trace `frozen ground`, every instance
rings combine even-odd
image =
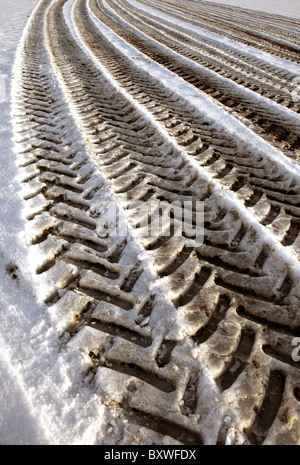
[[[228,378],[243,362],[250,344],[254,360],[246,370],[254,370],[259,364],[266,368],[247,377],[261,380],[246,386],[251,415],[257,411],[256,398],[261,395],[269,375],[271,388],[277,378],[287,377],[286,390],[275,394],[280,414],[270,434],[269,442],[297,441],[299,415],[296,397],[298,379],[285,357],[299,324],[297,283],[300,275],[298,259],[300,247],[294,226],[295,207],[288,204],[278,208],[283,192],[292,197],[299,184],[300,170],[297,148],[293,151],[293,142],[299,131],[299,117],[288,104],[292,88],[290,81],[299,75],[299,64],[269,53],[186,23],[189,18],[171,19],[168,12],[153,10],[154,5],[133,0],[122,3],[135,14],[137,8],[171,34],[173,27],[196,43],[209,44],[206,49],[216,60],[220,52],[226,59],[228,75],[219,75],[212,59],[211,69],[168,48],[160,37],[145,36],[150,50],[141,48],[143,35],[135,22],[111,0],[90,3],[87,18],[83,15],[84,1],[53,2],[42,0],[42,8],[22,34],[29,15],[39,2],[31,0],[1,0],[0,107],[1,166],[0,243],[0,444],[177,444],[178,428],[186,428],[199,438],[197,408],[201,415],[201,434],[206,442],[240,443],[246,440],[241,432],[249,427],[250,417],[243,415],[243,371],[231,388],[221,392],[214,380],[222,371],[223,358]],[[174,266],[172,254],[181,255],[182,238],[164,253],[148,253],[147,244],[132,227],[134,220],[126,210],[120,221],[130,224],[126,245],[118,262],[114,238],[109,243],[107,255],[93,252],[88,246],[102,243],[94,231],[98,210],[113,202],[122,204],[120,192],[129,185],[125,174],[134,165],[145,178],[144,195],[155,190],[160,197],[193,184],[196,194],[206,194],[212,220],[223,211],[224,219],[216,222],[222,245],[212,227],[208,250],[214,249],[215,257],[203,247],[182,262],[181,274],[165,270]],[[204,290],[200,299],[207,299],[207,313],[213,308],[228,309],[220,331],[224,331],[227,348],[218,342],[218,328],[206,344],[194,345],[198,319],[207,321],[197,313],[202,301],[196,297]],[[194,156],[197,145],[187,143],[182,135],[192,116],[210,139],[204,157]],[[152,96],[164,112],[176,101],[183,121],[179,123],[175,116],[169,125],[158,119],[145,95],[152,85],[157,90]],[[102,164],[97,137],[120,142],[121,162],[104,163],[99,173],[97,161]],[[118,108],[138,114],[146,143],[135,137],[136,126],[112,124],[110,117]],[[101,305],[92,301],[93,319],[87,311],[83,316],[83,327],[65,331],[83,301],[86,309],[97,294],[89,297],[87,290],[95,289],[109,296],[100,298]],[[246,153],[246,177],[251,171],[259,187],[252,192],[253,183],[240,188],[241,176],[229,164],[232,146],[237,160]],[[229,78],[237,71],[244,78],[248,68],[255,69],[261,78],[262,89],[258,92]],[[30,96],[27,108],[42,119],[49,112],[48,122],[33,127],[24,119],[22,96]],[[196,88],[180,74],[185,68],[211,84],[211,89]],[[289,339],[263,331],[265,308],[271,312],[271,330],[278,323]],[[235,313],[245,294],[247,304],[256,317],[249,323]],[[54,281],[63,281],[65,269],[76,280],[55,289],[53,305],[45,305],[42,299],[52,297]],[[277,350],[271,349],[271,357],[260,349],[267,345],[264,337],[283,345],[285,355],[276,358]],[[57,236],[49,227],[47,240],[43,240],[45,224],[64,219],[65,212],[67,220]],[[107,109],[107,124],[92,119],[102,98]],[[259,201],[248,208],[247,201],[264,187],[275,195],[275,201],[264,194]],[[230,108],[216,99],[215,89],[242,104]],[[63,188],[67,181],[72,188],[52,208],[49,199]],[[33,146],[38,154],[50,151],[35,168],[36,160],[24,163]],[[216,146],[223,148],[226,163],[221,159],[210,167],[210,157]],[[281,314],[272,307],[274,287],[286,306]],[[130,421],[119,409],[122,402],[140,413]],[[99,58],[100,49],[89,34],[95,34],[101,44],[111,47],[110,53]],[[134,83],[139,79],[145,93],[122,80],[124,68]],[[27,217],[34,220],[32,230],[41,241],[31,246]],[[224,249],[235,240],[241,242],[239,253],[231,255]],[[86,88],[83,107],[76,89],[78,82]],[[172,431],[171,437],[158,426],[160,415]],[[246,291],[247,285],[263,299],[252,302]],[[93,357],[102,364],[95,374],[90,368]],[[264,132],[262,118],[270,119],[272,130]],[[275,137],[282,124],[285,129],[280,145]],[[110,61],[112,55],[123,67],[119,73]],[[45,187],[48,196],[39,195],[39,185],[46,180]],[[104,277],[96,275],[97,268],[108,266]],[[189,295],[189,283],[195,280],[195,296]],[[272,1],[274,13],[291,14],[291,10],[276,9]],[[246,120],[244,108],[253,110],[254,116]],[[228,354],[233,354],[234,363],[228,371]],[[277,102],[275,89],[282,93],[282,104]],[[160,265],[165,277],[161,280],[156,277]],[[186,138],[199,134],[192,126]],[[237,282],[236,273],[241,273],[245,284]],[[57,153],[62,154],[63,166],[57,163]],[[86,227],[86,241],[84,245],[81,227]],[[147,314],[148,290],[152,307]],[[90,109],[92,116],[79,111],[86,107]],[[38,91],[38,83],[45,86],[41,96]],[[201,291],[196,281],[199,276],[203,281]],[[153,166],[149,143],[155,154]],[[90,326],[99,322],[100,332]],[[65,260],[55,260],[65,251]],[[169,347],[175,347],[167,362]],[[241,359],[235,355],[241,345]],[[103,360],[97,353],[102,346]],[[170,390],[170,379],[177,387]],[[18,46],[18,60],[13,68]],[[151,417],[150,426],[143,420]],[[174,70],[167,69],[170,60]],[[36,38],[45,37],[45,44]],[[50,98],[44,95],[51,88]],[[113,101],[104,101],[107,94]],[[16,165],[23,162],[23,170]]]

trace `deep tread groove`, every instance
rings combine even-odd
[[[217,380],[217,382],[221,390],[223,391],[229,388],[234,382],[240,374],[244,369],[247,363],[252,350],[255,339],[255,333],[249,330],[244,330],[241,335],[239,343],[237,348],[231,359],[231,360],[225,371],[222,374]]]
[[[202,429],[215,411],[232,419],[232,427],[251,444],[263,444],[281,407],[283,395],[292,396],[291,410],[300,398],[299,365],[288,356],[292,338],[300,334],[298,279],[300,207],[299,166],[299,127],[291,116],[300,111],[299,104],[291,100],[293,74],[287,60],[287,70],[239,48],[205,34],[196,32],[195,26],[292,61],[299,63],[298,21],[207,2],[183,4],[164,0],[159,4],[148,1],[149,7],[156,9],[157,15],[122,0],[76,0],[72,13],[63,10],[66,0],[42,0],[34,13],[22,43],[14,115],[16,145],[25,201],[28,205],[29,235],[37,262],[36,273],[54,285],[45,290],[44,303],[61,316],[67,336],[76,349],[90,354],[90,371],[94,376],[98,369],[119,380],[129,379],[121,401],[113,390],[110,394],[113,403],[119,403],[128,421],[188,445],[203,444]],[[235,394],[237,406],[245,383],[249,402],[259,395],[247,378],[257,364],[255,354],[263,360],[264,370],[255,372],[255,377],[269,377],[268,387],[259,379],[261,406],[254,404],[238,427],[228,405],[222,399]],[[142,67],[151,60],[173,73],[174,81],[181,77],[195,96],[210,96],[216,103],[216,117],[189,103],[190,98]],[[177,217],[171,205],[183,206],[185,201],[191,202],[185,225],[196,227],[196,201],[204,204],[204,243],[193,243],[185,230],[177,234]],[[160,227],[150,239],[139,221],[136,201],[148,203],[147,227],[153,226],[153,200],[159,201]],[[221,124],[221,108],[256,137],[255,144]],[[128,227],[124,237],[113,234],[108,221],[100,232],[100,225],[112,206],[120,207],[116,225]],[[205,406],[199,395],[203,381],[222,391],[217,404]],[[124,53],[102,30],[104,24],[135,48],[134,54]],[[220,421],[218,443],[226,443],[228,426]],[[90,337],[105,341],[98,351],[92,350]],[[167,232],[162,206],[169,208],[170,231]],[[74,24],[84,48],[75,39],[66,19]],[[174,24],[159,16],[162,11],[174,18]],[[276,424],[269,437],[278,437]],[[262,150],[255,148],[259,140],[264,144]],[[284,392],[286,377],[290,391]],[[294,440],[288,429],[283,433]],[[94,14],[101,23],[91,21]]]
[[[247,435],[248,438],[251,444],[255,445],[259,445],[263,443],[267,435],[267,433],[277,415],[279,409],[281,404],[285,385],[285,376],[280,370],[275,370],[270,373],[267,389],[261,406],[257,414],[253,425]]]

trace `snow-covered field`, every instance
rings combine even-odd
[[[204,4],[201,16],[195,1],[187,8],[184,1],[90,0],[1,0],[0,110],[1,164],[0,243],[0,444],[180,445],[185,444],[298,444],[300,419],[299,398],[300,386],[298,353],[300,318],[299,159],[300,120],[298,99],[300,76],[300,28],[296,2],[263,2],[249,1],[246,7],[292,17],[288,20],[250,14],[238,9],[236,30],[228,19],[233,13]],[[151,238],[139,224],[136,201],[144,202],[151,219],[159,201],[180,208],[182,201],[190,202],[188,216],[195,220],[194,202],[201,201],[205,212],[203,243],[190,243],[185,235],[165,237],[163,223]],[[102,218],[116,209],[124,237],[116,236]],[[218,1],[246,8],[239,0]]]
[[[257,10],[280,15],[288,16],[292,18],[300,18],[300,13],[299,2],[296,0],[206,0],[225,5],[236,6],[242,8]]]
[[[87,396],[78,373],[83,368],[74,357],[70,358],[66,351],[61,352],[57,336],[52,330],[44,305],[37,303],[36,294],[28,267],[28,251],[23,237],[24,221],[22,214],[23,204],[21,200],[16,159],[14,152],[11,101],[13,64],[22,33],[30,14],[37,4],[37,0],[1,0],[1,73],[2,79],[1,126],[1,238],[0,299],[1,303],[0,322],[0,444],[4,445],[83,444],[105,443],[109,431],[114,442],[114,420],[110,426],[110,415],[106,415],[105,409],[97,397]]]

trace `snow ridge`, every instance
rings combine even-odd
[[[297,21],[203,2],[154,1],[116,0],[40,0],[24,30],[16,55],[12,88],[12,115],[15,157],[18,173],[14,182],[19,191],[18,260],[11,260],[2,273],[1,288],[10,285],[12,290],[1,318],[3,331],[8,331],[14,319],[14,332],[10,342],[1,329],[0,341],[3,351],[3,371],[16,381],[16,394],[22,404],[23,421],[32,423],[23,439],[16,428],[16,439],[21,443],[84,444],[155,444],[178,445],[224,444],[298,444],[300,416],[299,399],[299,362],[294,349],[299,337],[300,220],[299,155],[300,128],[299,109],[293,86],[299,75]],[[201,217],[201,238],[195,227]],[[14,440],[6,429],[7,442]],[[229,20],[235,14],[236,25]]]

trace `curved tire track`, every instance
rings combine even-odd
[[[230,433],[236,443],[299,443],[299,363],[292,360],[293,339],[299,335],[299,302],[297,257],[298,199],[297,174],[275,161],[271,172],[268,157],[240,150],[235,139],[201,117],[183,100],[129,60],[109,42],[91,20],[91,13],[84,0],[75,2],[73,20],[82,42],[75,38],[66,21],[65,0],[42,0],[32,17],[19,59],[19,86],[15,93],[15,132],[32,240],[32,252],[38,257],[36,269],[46,293],[43,297],[52,315],[58,334],[68,333],[70,350],[83,351],[91,362],[86,376],[92,391],[97,388],[109,406],[112,401],[122,406],[122,414],[132,423],[143,427],[150,439],[156,431],[161,442],[191,444],[227,442]],[[196,201],[204,202],[204,241],[192,248],[185,234],[175,235],[175,213],[170,216],[172,228],[166,236],[163,223],[152,237],[147,236],[137,217],[136,200],[147,202],[158,200],[167,206],[189,202],[191,218],[195,217]],[[116,236],[102,220],[111,206],[119,207],[119,225],[126,226],[126,237]],[[225,189],[235,192],[228,198],[223,195]],[[272,233],[266,228],[271,223]]]
[[[171,15],[180,19],[183,17],[192,24],[199,25],[205,29],[212,32],[223,35],[231,39],[257,48],[277,56],[299,63],[299,41],[295,33],[299,32],[299,20],[292,20],[294,27],[291,33],[286,27],[281,33],[281,37],[276,28],[276,24],[282,24],[281,16],[251,12],[255,19],[263,16],[271,17],[272,26],[267,26],[259,19],[252,21],[251,28],[249,28],[249,21],[251,14],[249,10],[246,12],[239,8],[235,8],[234,15],[234,25],[232,22],[232,17],[230,13],[225,20],[227,6],[215,5],[212,10],[211,5],[201,4],[199,8],[188,8],[177,5],[175,6],[166,0],[163,8],[152,3],[153,6],[163,12],[168,11]]]

